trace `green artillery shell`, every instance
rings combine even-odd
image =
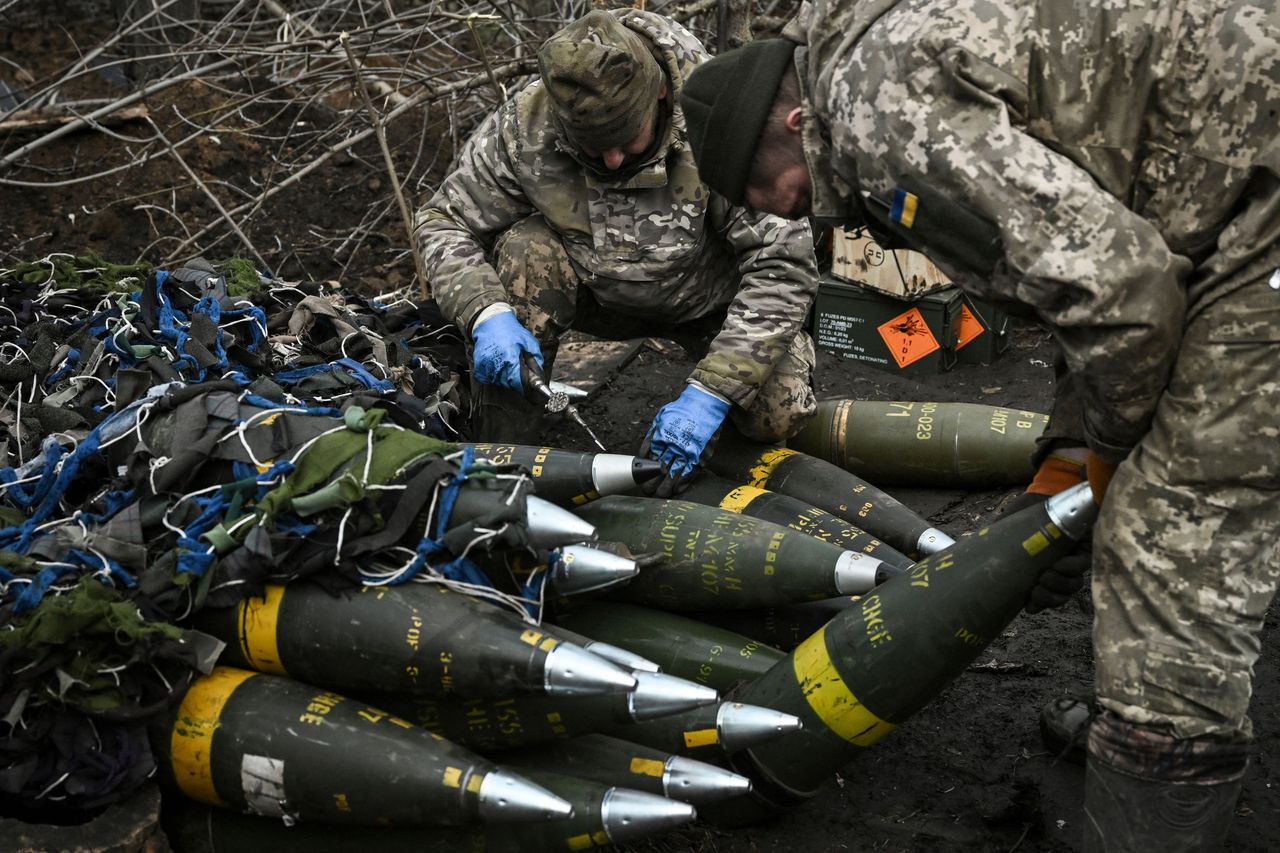
[[[597,527],[603,540],[623,542],[634,554],[661,553],[664,561],[641,571],[638,576],[614,593],[616,597],[673,610],[736,609],[823,598],[872,589],[882,563],[870,555],[848,551],[773,523],[685,501],[623,496],[614,496],[583,506],[578,513]]]
[[[842,611],[856,605],[861,596],[845,596],[811,602],[740,611],[712,611],[693,615],[704,622],[748,637],[784,652],[789,652]]]
[[[926,704],[957,676],[1019,612],[1042,571],[1073,547],[1073,541],[1086,533],[1096,512],[1087,483],[1079,485],[1037,505],[1000,520],[944,552],[922,560],[911,573],[897,577],[861,599],[860,605],[840,614],[764,676],[744,687],[736,699],[797,714],[805,723],[802,731],[734,757],[735,768],[756,780],[756,793],[778,804],[812,795],[821,782],[865,747],[869,747]]]
[[[829,462],[788,449],[751,442],[736,435],[721,435],[708,466],[713,472],[728,479],[793,497],[805,503],[828,511],[870,533],[902,553],[911,556],[937,552],[954,541],[893,497],[858,477]]]
[[[178,853],[366,853],[545,853],[585,850],[622,842],[676,827],[692,819],[695,811],[689,806],[649,794],[546,773],[539,780],[572,805],[574,816],[514,827],[494,825],[454,828],[388,828],[329,826],[301,821],[290,827],[278,819],[247,815],[185,803],[166,804],[165,828]]]
[[[372,690],[479,697],[504,696],[514,692],[561,693],[627,691],[635,680],[623,671],[488,604],[433,584],[370,588],[335,596],[312,584],[269,585],[263,598],[246,598],[233,608],[205,609],[196,620],[202,629],[227,643],[222,663],[291,677],[339,690]]]
[[[168,723],[154,739],[161,765],[187,797],[201,802],[297,820],[366,825],[442,825],[484,820],[537,820],[570,814],[567,802],[469,752],[388,713],[340,695],[284,678],[221,666],[193,684]]]
[[[713,689],[662,673],[636,672],[637,686],[631,693],[593,696],[561,697],[522,696],[496,700],[444,700],[398,695],[378,696],[377,704],[453,742],[482,751],[495,751],[542,743],[608,730],[619,725],[685,711],[718,701],[718,693]]]
[[[727,701],[714,706],[706,706],[687,712],[615,728],[610,733],[619,738],[674,754],[714,762],[720,758],[800,731],[802,722],[796,715],[771,708],[738,702]]]
[[[748,793],[752,784],[747,778],[723,768],[605,735],[586,735],[581,737],[501,754],[503,765],[531,770],[548,769],[608,785],[632,789],[691,803],[711,802]]]
[[[776,663],[786,657],[784,653],[745,636],[678,615],[630,604],[609,602],[591,602],[558,616],[558,621],[572,630],[642,655],[656,662],[664,672],[724,691],[745,680],[752,680],[764,674]]]
[[[682,499],[773,522],[823,540],[849,551],[857,551],[875,556],[891,568],[909,569],[915,562],[856,526],[820,508],[807,505],[792,497],[747,485],[736,486],[728,480],[709,473],[703,473],[695,479],[690,488],[680,494]]]
[[[1049,418],[1046,414],[967,403],[889,402],[842,399],[819,402],[816,414],[788,444],[792,448],[830,462],[881,485],[979,488],[1028,483],[1035,472],[1030,458]]]
[[[538,446],[498,444],[474,444],[476,459],[488,459],[496,465],[518,464],[529,471],[533,480],[535,495],[561,506],[578,506],[606,495],[632,492],[640,485],[662,474],[661,463],[650,459],[625,455],[583,453]]]

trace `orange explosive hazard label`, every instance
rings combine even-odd
[[[924,318],[918,308],[912,308],[876,328],[887,346],[890,353],[901,369],[939,349],[940,345],[928,327]]]
[[[957,350],[961,349],[974,339],[984,333],[985,329],[982,323],[972,313],[966,303],[961,306],[961,313],[958,338],[956,348]]]

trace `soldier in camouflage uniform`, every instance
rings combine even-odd
[[[1280,96],[1280,12],[1276,0],[1138,0],[1092,3],[1051,0],[819,0],[791,24],[784,39],[756,43],[705,64],[687,81],[681,102],[705,181],[734,201],[789,215],[809,214],[869,226],[883,244],[922,249],[974,293],[1029,305],[1053,329],[1070,371],[1055,411],[1077,411],[1090,453],[1087,473],[1103,506],[1093,543],[1096,685],[1103,712],[1090,728],[1086,801],[1088,850],[1211,849],[1224,838],[1246,768],[1252,667],[1259,654],[1259,633],[1280,574]],[[761,132],[742,142],[755,115]],[[737,130],[725,132],[722,117],[733,114]]]
[[[519,366],[511,363],[522,351],[550,368],[560,335],[572,328],[611,339],[651,336],[672,338],[700,359],[681,398],[661,411],[650,434],[651,453],[678,473],[689,470],[727,413],[744,434],[774,442],[792,435],[816,407],[811,385],[813,343],[801,329],[816,286],[816,268],[809,226],[733,205],[700,182],[676,97],[688,73],[708,56],[688,30],[661,16],[631,9],[590,13],[550,38],[539,51],[541,79],[527,85],[478,128],[435,195],[416,216],[416,236],[436,298],[447,317],[475,336],[482,438],[511,441],[538,421],[520,395]],[[487,342],[494,320],[508,328],[510,344]]]

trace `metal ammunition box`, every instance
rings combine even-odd
[[[920,374],[935,374],[950,370],[956,362],[963,303],[961,293],[953,288],[929,293],[908,302],[827,276],[820,282],[815,306],[813,338],[820,350],[886,370]]]
[[[963,303],[960,324],[959,336],[956,347],[957,364],[990,364],[1009,346],[1009,316],[1005,310],[990,302],[973,297],[967,294],[962,294]]]

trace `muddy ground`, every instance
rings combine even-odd
[[[758,851],[1060,851],[1080,849],[1082,770],[1046,751],[1037,733],[1037,709],[1060,693],[1088,693],[1091,682],[1090,604],[1083,593],[1061,610],[1018,618],[969,671],[913,719],[850,765],[814,800],[771,824],[730,832],[701,827],[634,846],[631,850],[751,853]],[[128,262],[139,256],[157,263],[165,246],[163,222],[150,218],[136,200],[173,183],[172,165],[159,163],[153,172],[134,172],[73,189],[43,190],[0,187],[0,259],[35,258],[51,251],[95,250],[107,258]],[[280,245],[270,258],[285,276],[324,279],[345,270],[344,281],[369,287],[405,280],[413,273],[410,261],[395,257],[399,226],[384,223],[354,256],[338,258],[306,250],[309,224],[335,230],[358,218],[370,193],[385,192],[374,171],[354,157],[321,171],[314,181],[272,203],[251,223],[251,236],[262,245]],[[1025,325],[1015,330],[1011,349],[990,367],[965,367],[935,377],[904,377],[822,355],[816,377],[819,395],[879,399],[967,401],[1046,411],[1051,393],[1052,344],[1043,332]],[[1276,684],[1280,644],[1266,641],[1256,680],[1254,759],[1228,846],[1234,851],[1280,850],[1280,685]],[[636,449],[656,409],[677,395],[693,364],[676,351],[645,349],[580,408],[612,451]],[[963,492],[899,488],[894,494],[957,537],[991,519],[1011,491]],[[230,172],[247,177],[264,168],[251,145],[231,142],[194,147],[187,158],[204,177]],[[8,30],[0,35],[0,54],[37,65],[40,56],[73,49],[66,30]],[[44,150],[38,162],[54,171],[72,163],[99,164],[113,144],[100,135],[80,133]],[[196,83],[165,96],[190,112],[206,104],[210,93]],[[584,438],[572,427],[549,427],[547,438],[561,445],[588,449]],[[208,204],[188,188],[169,199],[179,214]],[[162,98],[148,105],[164,126],[170,103]],[[22,141],[21,137],[0,133],[0,152]],[[1263,641],[1276,634],[1274,608]]]

